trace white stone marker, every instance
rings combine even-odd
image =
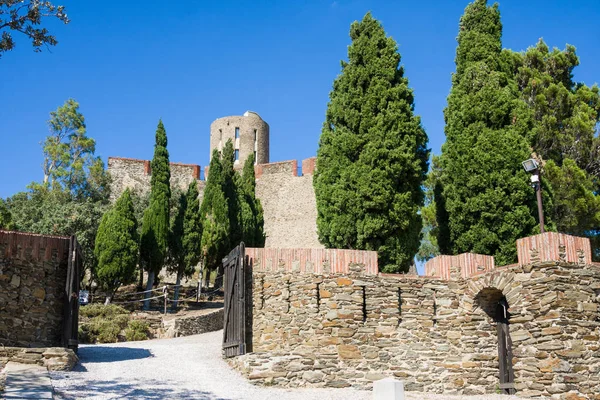
[[[404,392],[404,388],[403,381],[400,381],[393,378],[385,378],[374,382],[373,391],[373,400],[405,400]]]

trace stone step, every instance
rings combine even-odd
[[[11,361],[7,364],[5,370],[6,374],[6,383],[4,392],[2,394],[4,399],[8,400],[23,399],[53,400],[53,389],[47,369],[44,367],[36,365],[15,363]]]

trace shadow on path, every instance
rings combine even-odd
[[[81,362],[86,363],[99,363],[114,362],[147,358],[154,356],[148,349],[121,347],[98,346],[96,345],[92,346],[81,347],[78,352],[78,356]]]
[[[176,383],[164,380],[141,380],[135,381],[106,380],[102,381],[83,381],[78,384],[71,384],[68,389],[60,388],[60,381],[55,387],[55,399],[60,400],[95,399],[94,395],[89,395],[92,393],[96,394],[103,399],[129,399],[140,400],[144,399],[155,400],[161,399],[184,400],[230,400],[230,399],[219,397],[210,392],[200,390],[178,389]],[[65,378],[54,378],[58,381]]]

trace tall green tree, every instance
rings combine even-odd
[[[238,195],[240,207],[240,218],[242,233],[242,239],[248,247],[264,247],[265,242],[264,223],[264,215],[262,206],[260,201],[256,196],[256,181],[254,165],[254,156],[252,153],[246,160],[243,169],[238,189]]]
[[[519,88],[521,100],[527,105],[532,123],[529,139],[534,152],[543,165],[543,174],[550,184],[553,196],[553,206],[549,214],[555,222],[558,230],[566,233],[594,238],[598,233],[600,227],[599,198],[600,158],[600,139],[597,133],[600,120],[600,91],[596,84],[591,87],[573,80],[573,71],[580,63],[574,46],[568,45],[562,51],[556,48],[551,51],[544,41],[540,39],[537,44],[520,53],[505,51],[508,55],[509,65]]]
[[[96,233],[102,216],[109,208],[110,178],[100,158],[95,155],[95,140],[87,135],[84,117],[79,110],[79,105],[74,99],[68,99],[64,105],[50,113],[50,133],[43,143],[43,164],[44,181],[31,183],[26,191],[20,192],[7,199],[6,204],[11,216],[13,229],[41,234],[70,236],[75,235],[80,243],[84,257],[83,277],[89,277],[93,280],[97,260],[94,253]]]
[[[113,208],[104,214],[100,224],[95,242],[95,254],[98,260],[98,265],[96,274],[98,282],[107,292],[105,304],[109,304],[118,288],[123,284],[127,284],[133,280],[138,259],[139,242],[133,204],[129,189],[126,189],[116,202]]]
[[[428,139],[418,116],[414,115],[414,97],[400,63],[397,43],[386,35],[380,23],[367,13],[361,22],[353,22],[350,30],[351,44],[348,50],[348,62],[342,61],[342,72],[334,82],[319,145],[314,183],[317,202],[318,216],[317,222],[320,241],[327,247],[374,250],[378,251],[381,266],[384,272],[406,272],[418,250],[422,221],[418,212],[424,199],[421,186],[426,176],[429,152],[427,148]]]
[[[154,156],[151,162],[151,188],[149,205],[144,214],[142,228],[140,257],[145,269],[148,273],[146,291],[151,290],[156,276],[164,266],[168,243],[170,223],[169,208],[171,194],[170,183],[170,173],[169,154],[167,148],[167,135],[162,120],[159,120],[155,136]],[[144,304],[145,309],[149,309],[149,299]],[[146,298],[151,297],[151,292],[146,292]]]
[[[440,182],[444,186],[436,201],[437,207],[444,207],[438,214],[438,243],[441,249],[451,253],[472,252],[494,255],[498,264],[503,265],[516,261],[515,240],[533,233],[537,230],[535,196],[527,175],[522,169],[521,162],[531,157],[527,135],[532,125],[526,108],[519,100],[518,88],[505,69],[501,48],[502,27],[497,4],[488,7],[486,0],[477,0],[467,6],[460,22],[456,55],[456,72],[452,77],[452,85],[447,107],[444,111],[446,142],[442,148],[441,166],[442,170]]]
[[[171,262],[170,271],[176,273],[177,277],[174,294],[174,300],[172,304],[173,310],[177,309],[181,280],[184,277],[190,277],[194,272],[196,266],[200,260],[200,256],[202,229],[199,210],[198,189],[197,182],[194,180],[189,186],[187,192],[180,195],[179,198],[177,211],[171,225],[171,237],[169,247],[169,251]]]
[[[33,0],[29,1],[19,0],[1,0],[0,5],[0,58],[4,52],[12,50],[15,46],[15,42],[12,35],[14,33],[21,33],[31,40],[35,51],[40,53],[42,46],[53,46],[58,43],[55,37],[49,33],[47,29],[39,26],[41,23],[49,18],[55,18],[67,25],[70,22],[65,11],[64,6],[58,5],[53,5],[50,1],[40,0]]]
[[[52,189],[68,191],[78,200],[90,199],[95,200],[107,200],[109,193],[109,176],[104,168],[104,164],[100,157],[94,156],[96,141],[87,135],[87,129],[84,116],[79,110],[79,103],[73,99],[69,99],[54,111],[50,113],[51,117],[49,121],[50,134],[46,138],[43,145],[44,158],[43,167],[44,178],[43,185]]]
[[[227,246],[231,248],[237,246],[242,239],[242,228],[240,219],[241,205],[238,195],[240,183],[240,175],[234,169],[235,154],[232,139],[228,139],[224,147],[221,158],[223,177],[223,189],[228,205],[228,215],[230,226],[230,231],[228,237],[229,242]]]
[[[200,210],[202,228],[201,251],[203,263],[208,271],[218,270],[220,275],[222,275],[222,258],[226,256],[229,250],[229,243],[228,236],[230,232],[230,223],[227,199],[224,190],[224,176],[223,167],[219,151],[214,149],[209,167],[209,171],[203,199]]]
[[[597,85],[591,87],[573,80],[573,69],[580,63],[574,46],[568,45],[564,51],[555,48],[551,51],[544,41],[540,39],[537,44],[520,53],[510,52],[513,72],[519,88],[521,100],[528,106],[533,123],[529,136],[534,152],[544,160],[552,160],[558,165],[562,165],[564,159],[569,158],[576,162],[577,166],[595,177],[600,177],[600,139],[597,135],[597,129],[600,116],[600,91]]]

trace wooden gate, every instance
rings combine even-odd
[[[509,323],[508,304],[504,298],[498,302],[496,319],[497,323],[498,347],[499,369],[499,377],[500,379],[499,388],[502,394],[515,394],[514,375],[512,364],[512,343],[509,331]]]
[[[232,357],[245,354],[247,350],[246,331],[247,316],[246,309],[246,269],[245,248],[244,243],[242,243],[231,251],[227,257],[223,259],[224,273],[224,320],[223,343],[223,353],[224,357]]]
[[[65,300],[63,326],[62,345],[75,351],[76,352],[78,348],[78,324],[79,296],[81,273],[83,259],[81,249],[75,236],[71,236],[70,240],[68,262],[67,276],[65,288]]]

